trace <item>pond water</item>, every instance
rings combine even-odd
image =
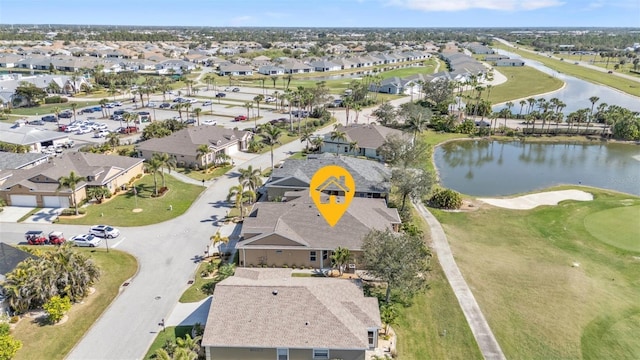
[[[564,114],[568,114],[582,108],[591,108],[591,103],[588,99],[592,96],[596,96],[600,98],[596,105],[603,103],[610,105],[618,105],[634,111],[640,111],[640,98],[600,85],[591,83],[553,70],[534,60],[526,59],[517,54],[502,50],[498,50],[498,53],[523,60],[525,64],[561,80],[566,84],[564,88],[549,94],[542,96],[533,96],[535,99],[544,98],[548,100],[555,97],[563,101],[567,106],[563,111]],[[519,101],[512,101],[516,105],[512,108],[512,112],[519,113],[520,106]],[[507,106],[501,104],[493,107],[493,111],[499,111]],[[525,112],[528,105],[525,105],[524,110]],[[499,71],[499,66],[495,69]],[[640,81],[637,86],[640,87]]]
[[[482,140],[450,142],[437,147],[434,154],[435,164],[438,170],[442,185],[462,193],[475,196],[504,196],[533,191],[561,184],[579,184],[619,191],[640,196],[640,145],[602,143],[588,144],[565,143],[561,144],[522,142],[502,142]]]

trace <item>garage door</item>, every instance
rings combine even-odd
[[[13,206],[32,207],[36,207],[37,205],[36,196],[34,195],[11,195],[10,198],[12,207]]]
[[[58,196],[43,196],[43,203],[45,208],[68,208],[69,206],[69,201],[68,197]]]
[[[231,156],[239,152],[238,145],[233,145],[227,148],[227,155]]]

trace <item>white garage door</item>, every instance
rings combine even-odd
[[[227,155],[231,156],[239,152],[238,147],[238,145],[234,145],[227,148]]]
[[[37,203],[36,196],[34,195],[11,195],[10,197],[12,206],[33,207],[37,207]]]
[[[56,196],[43,196],[43,201],[45,209],[46,208],[68,208],[69,206],[69,201],[68,197]]]

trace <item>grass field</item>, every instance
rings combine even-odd
[[[584,67],[585,66],[576,65],[572,62],[561,61],[529,52],[513,48],[501,44],[495,43],[494,47],[518,54],[526,58],[538,61],[552,69],[593,83],[605,85],[635,96],[640,96],[640,84],[639,82]]]
[[[410,307],[401,309],[398,322],[394,327],[398,335],[398,351],[399,359],[419,360],[432,359],[482,359],[482,356],[455,296],[435,256],[431,261],[432,270],[429,274],[429,289],[415,296]],[[413,217],[422,228],[428,239],[430,231],[426,224],[414,210]]]
[[[30,107],[12,108],[11,115],[35,116],[33,115],[42,116],[49,114],[53,114],[53,110],[55,107],[59,107],[61,112],[65,110],[72,111],[71,102],[59,104],[46,104],[34,107]],[[77,102],[78,105],[76,109],[76,113],[85,108],[90,106],[94,106],[99,104],[99,100],[95,101],[89,101]],[[61,122],[66,123],[70,120],[68,119],[61,119]]]
[[[589,233],[599,240],[605,243],[624,250],[640,252],[640,223],[638,222],[640,218],[640,206],[633,206],[629,207],[622,207],[605,210],[585,216],[584,224]]]
[[[495,69],[508,78],[507,82],[492,87],[488,99],[492,104],[496,104],[523,98],[526,98],[560,89],[565,84],[560,80],[528,66],[521,67],[500,67]],[[482,96],[486,98],[487,92],[485,89]]]
[[[201,274],[208,266],[210,262],[208,261],[202,261],[195,273],[194,278],[194,283],[184,292],[178,302],[185,303],[197,302],[204,299],[209,296],[201,290],[202,286],[210,282],[213,282],[213,279],[208,278],[206,279],[201,276]],[[219,259],[213,259],[212,261],[217,264],[221,263]]]
[[[173,341],[177,338],[185,338],[187,334],[191,334],[192,326],[179,326],[175,327],[165,327],[164,331],[160,331],[154,340],[147,353],[144,357],[144,359],[155,359],[154,354],[156,350],[161,348],[165,344],[167,340]]]
[[[117,295],[121,284],[127,279],[133,276],[137,269],[137,262],[133,256],[113,249],[108,253],[106,251],[83,249],[77,249],[93,258],[101,271],[101,278],[95,286],[96,291],[80,304],[74,304],[68,315],[70,319],[65,323],[54,326],[41,326],[27,319],[22,319],[13,332],[14,337],[23,342],[23,348],[19,350],[14,359],[18,360],[43,359],[63,359],[88,330]]]
[[[517,211],[483,206],[476,211],[455,213],[433,210],[442,223],[459,267],[468,282],[507,358],[522,359],[640,359],[640,343],[638,339],[640,286],[640,253],[627,251],[612,247],[595,238],[584,226],[588,216],[612,209],[640,205],[640,199],[627,195],[589,188],[595,199],[590,202],[564,202],[556,206],[548,206],[526,211]],[[624,235],[634,230],[635,222],[623,224],[615,232]]]
[[[183,183],[166,173],[166,183],[169,190],[164,196],[157,198],[152,198],[153,188],[153,175],[146,175],[135,183],[138,190],[137,196],[130,192],[118,195],[106,202],[86,207],[86,215],[75,219],[60,217],[60,223],[67,224],[83,224],[88,225],[100,223],[107,223],[114,226],[140,226],[158,223],[171,219],[183,214],[191,205],[204,188],[200,186]],[[132,212],[135,207],[143,210],[140,212]],[[161,185],[161,179],[158,174],[158,189]],[[173,207],[169,211],[169,205]]]
[[[202,180],[210,180],[226,174],[232,167],[231,165],[226,165],[228,166],[223,166],[209,169],[207,173],[202,170],[194,170],[186,168],[179,168],[176,170],[180,173],[190,177],[190,178],[201,181]]]

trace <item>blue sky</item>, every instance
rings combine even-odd
[[[640,27],[640,0],[128,0],[0,0],[0,24],[75,24],[200,26],[231,27],[243,26],[254,27],[447,27],[558,27],[562,26],[593,27]]]

